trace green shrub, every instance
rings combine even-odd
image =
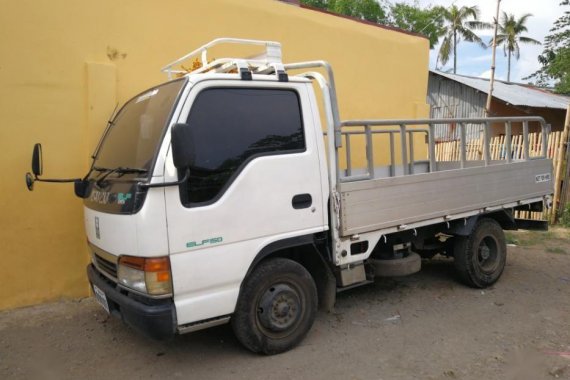
[[[565,227],[570,227],[570,203],[567,203],[562,213],[560,220],[560,224]]]

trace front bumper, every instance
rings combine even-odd
[[[145,297],[132,293],[120,288],[111,281],[99,273],[94,266],[91,264],[87,266],[87,274],[91,285],[95,285],[104,292],[108,302],[110,313],[114,316],[119,318],[129,326],[139,332],[152,338],[162,340],[172,338],[176,331],[176,316],[174,304],[172,299],[154,299]]]

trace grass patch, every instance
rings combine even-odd
[[[505,235],[507,244],[514,244],[523,247],[541,245],[546,247],[546,243],[554,241],[562,243],[570,241],[570,232],[567,228],[551,227],[549,231],[528,231],[524,230],[518,231],[505,231]]]
[[[562,248],[558,247],[546,247],[545,251],[549,253],[560,254],[567,254],[566,250]]]
[[[506,243],[509,244],[519,245],[519,240],[513,233],[509,231],[505,231],[505,233]]]
[[[512,244],[523,247],[536,245],[543,241],[548,239],[548,237],[542,235],[546,232],[532,232],[528,231],[514,232],[506,231],[505,234],[507,244]]]
[[[562,213],[560,220],[560,224],[564,227],[569,228],[570,226],[570,203],[567,203]]]

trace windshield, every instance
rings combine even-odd
[[[151,167],[165,128],[179,93],[184,84],[184,80],[176,80],[162,85],[145,92],[132,99],[124,105],[112,122],[110,127],[103,141],[94,163],[94,167],[101,170],[111,170],[119,168],[128,168],[139,174],[139,177],[150,171]]]

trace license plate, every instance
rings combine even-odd
[[[95,298],[100,305],[105,309],[107,313],[111,313],[110,312],[108,304],[105,293],[100,289],[97,286],[93,285],[93,289],[95,297]]]

